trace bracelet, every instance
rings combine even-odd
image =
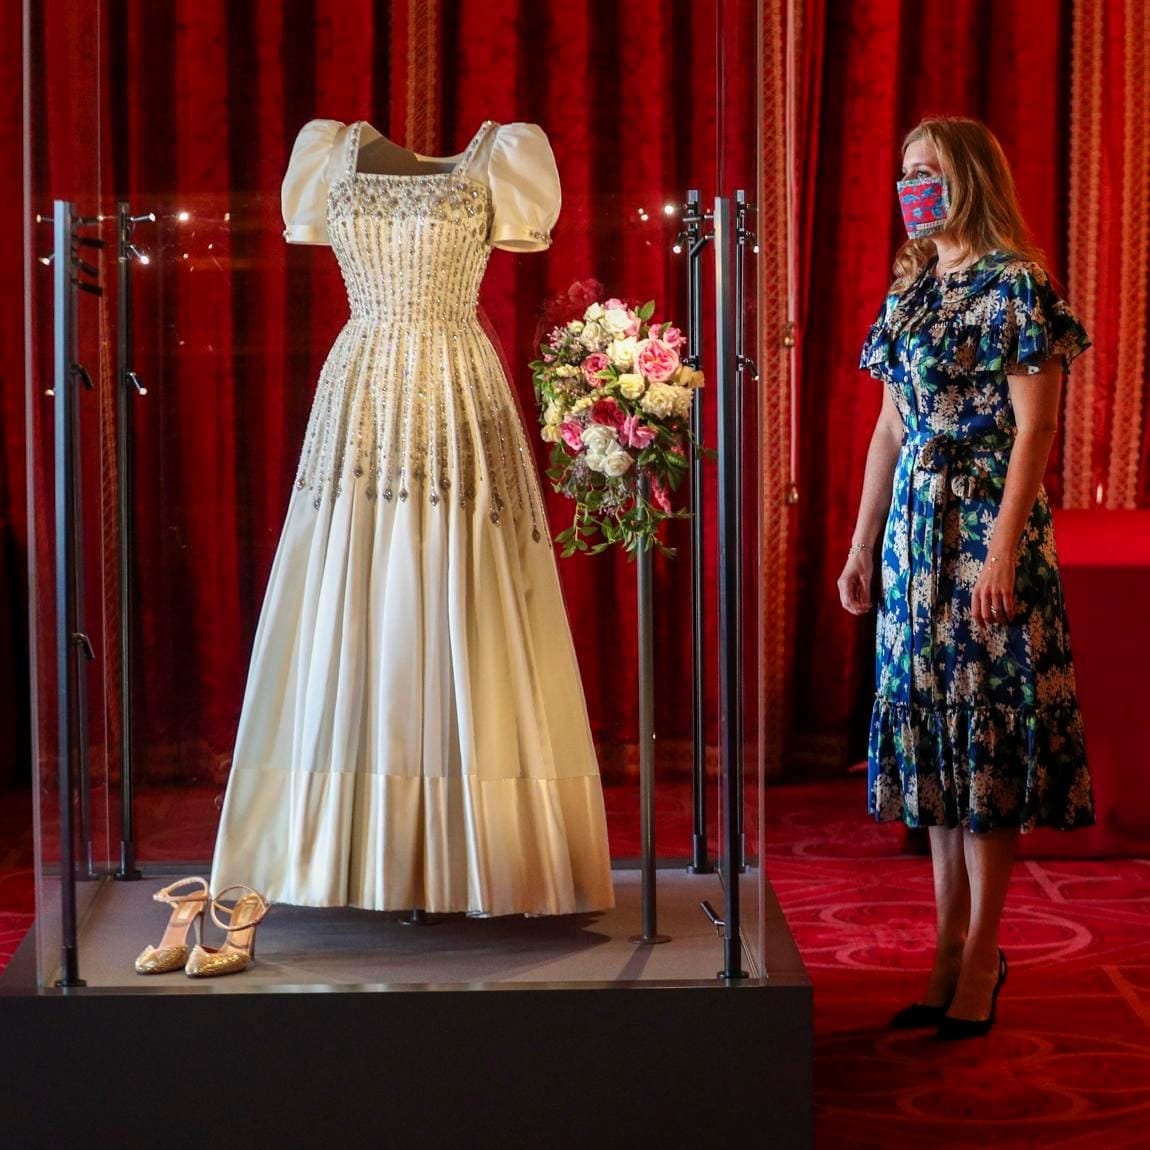
[[[848,557],[860,552],[868,550],[871,550],[871,545],[863,543],[858,544],[851,544],[848,550]]]

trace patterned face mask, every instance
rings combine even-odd
[[[908,236],[912,239],[923,237],[939,231],[945,226],[950,206],[948,185],[944,177],[916,176],[898,181],[896,186],[904,223]]]

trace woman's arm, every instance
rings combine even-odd
[[[841,605],[852,614],[863,614],[871,609],[870,594],[873,570],[873,553],[884,527],[890,504],[893,476],[903,436],[904,424],[888,389],[884,385],[882,407],[873,431],[868,451],[861,498],[852,543],[866,548],[849,555],[838,582]]]
[[[1002,500],[988,547],[987,560],[972,592],[972,615],[978,623],[1003,622],[1012,616],[1014,609],[1014,576],[1018,545],[1040,489],[1058,424],[1062,375],[1062,359],[1047,360],[1038,374],[1008,375],[1009,393],[1017,427],[1017,435],[1012,448]]]

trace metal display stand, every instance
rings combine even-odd
[[[86,985],[79,972],[75,879],[94,876],[88,743],[87,666],[96,656],[84,625],[84,603],[80,417],[74,389],[78,381],[88,390],[93,386],[90,375],[76,357],[78,290],[101,296],[98,269],[80,258],[80,247],[103,247],[101,239],[79,234],[79,228],[94,225],[99,221],[77,216],[72,202],[55,200],[53,215],[53,289],[55,322],[53,342],[55,557],[55,585],[58,733],[58,768],[61,904],[60,988]],[[73,806],[79,812],[78,845]]]
[[[688,326],[686,364],[701,368],[703,335],[701,257],[708,242],[714,248],[718,477],[719,657],[719,751],[721,844],[719,866],[724,880],[725,908],[721,918],[705,899],[700,905],[723,937],[724,966],[719,978],[744,979],[740,928],[739,877],[746,868],[744,779],[743,775],[745,683],[743,669],[742,616],[744,524],[743,461],[745,379],[759,380],[754,360],[745,354],[744,326],[746,258],[748,245],[757,252],[755,238],[747,223],[751,210],[744,189],[715,200],[713,212],[702,212],[698,189],[689,189],[682,210],[682,227],[673,250],[687,253]],[[706,761],[707,732],[703,670],[706,665],[704,554],[705,535],[702,406],[696,402],[690,415],[694,444],[690,461],[692,524],[692,854],[689,872],[713,873],[707,840]],[[641,769],[643,824],[644,935],[648,934],[647,889],[654,890],[653,789],[644,755],[650,752],[648,684],[649,637],[644,643],[648,597],[640,570],[640,687]],[[702,229],[708,221],[714,226],[709,234]]]
[[[719,670],[720,818],[723,829],[720,864],[724,880],[725,906],[722,927],[724,963],[718,977],[738,980],[748,976],[742,965],[739,892],[741,863],[742,749],[741,645],[738,641],[741,607],[741,523],[739,518],[740,454],[736,447],[738,434],[736,337],[734,246],[735,231],[732,203],[729,197],[718,197],[714,207],[716,383],[718,399],[717,437],[718,463]]]
[[[693,444],[690,454],[690,504],[692,511],[692,566],[691,589],[692,615],[692,794],[693,822],[690,873],[712,874],[715,868],[709,853],[707,820],[706,705],[703,653],[705,649],[704,554],[704,524],[703,509],[705,460],[701,450]],[[699,190],[689,189],[682,215],[683,230],[680,237],[687,243],[687,354],[684,359],[694,370],[701,370],[703,358],[703,319],[702,254],[713,235],[703,232],[703,225],[711,219],[711,213],[702,212]],[[704,434],[701,402],[692,404],[690,423],[694,443],[701,446]],[[677,240],[675,250],[682,250]]]
[[[636,554],[638,634],[639,722],[641,831],[642,933],[630,940],[646,946],[669,942],[671,937],[658,932],[657,919],[655,819],[654,746],[654,648],[652,582],[652,548],[639,543]],[[639,497],[645,506],[650,497],[649,483],[645,476],[639,481]]]
[[[135,548],[134,519],[134,435],[133,402],[147,393],[133,367],[133,310],[132,265],[134,260],[143,258],[133,241],[134,224],[144,220],[155,221],[154,213],[133,217],[127,202],[120,201],[116,211],[118,287],[116,427],[117,441],[117,503],[119,515],[120,665],[120,761],[121,771],[120,864],[114,878],[121,881],[139,880],[142,874],[136,865],[136,838],[134,804],[133,693],[135,588],[133,560]]]

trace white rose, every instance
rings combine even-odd
[[[583,319],[587,321],[597,321],[603,318],[604,312],[602,305],[598,303],[592,303],[585,311]]]
[[[589,321],[584,327],[580,335],[580,341],[588,350],[593,351],[599,350],[605,341],[605,332],[598,321]]]
[[[631,468],[633,461],[631,454],[618,443],[614,443],[602,456],[601,472],[612,479],[622,476]]]
[[[622,373],[619,377],[619,383],[620,393],[627,399],[633,401],[642,396],[646,388],[646,382],[642,375],[631,373]]]
[[[686,419],[689,416],[694,393],[691,389],[682,387],[673,387],[673,393],[674,413],[677,417]]]
[[[631,326],[631,318],[626,309],[618,308],[613,308],[606,311],[601,322],[607,332],[613,335],[620,335]]]
[[[603,473],[604,455],[588,453],[584,457],[585,464],[589,470],[599,473]]]
[[[661,383],[653,383],[642,398],[640,405],[643,411],[658,418],[664,419],[669,417],[676,409],[676,392],[684,390]]]
[[[632,337],[614,340],[608,348],[607,354],[612,363],[617,367],[625,370],[631,368],[634,364],[637,341]]]
[[[600,455],[607,451],[612,443],[617,445],[617,433],[614,427],[601,424],[592,424],[583,431],[581,439],[591,455]]]

